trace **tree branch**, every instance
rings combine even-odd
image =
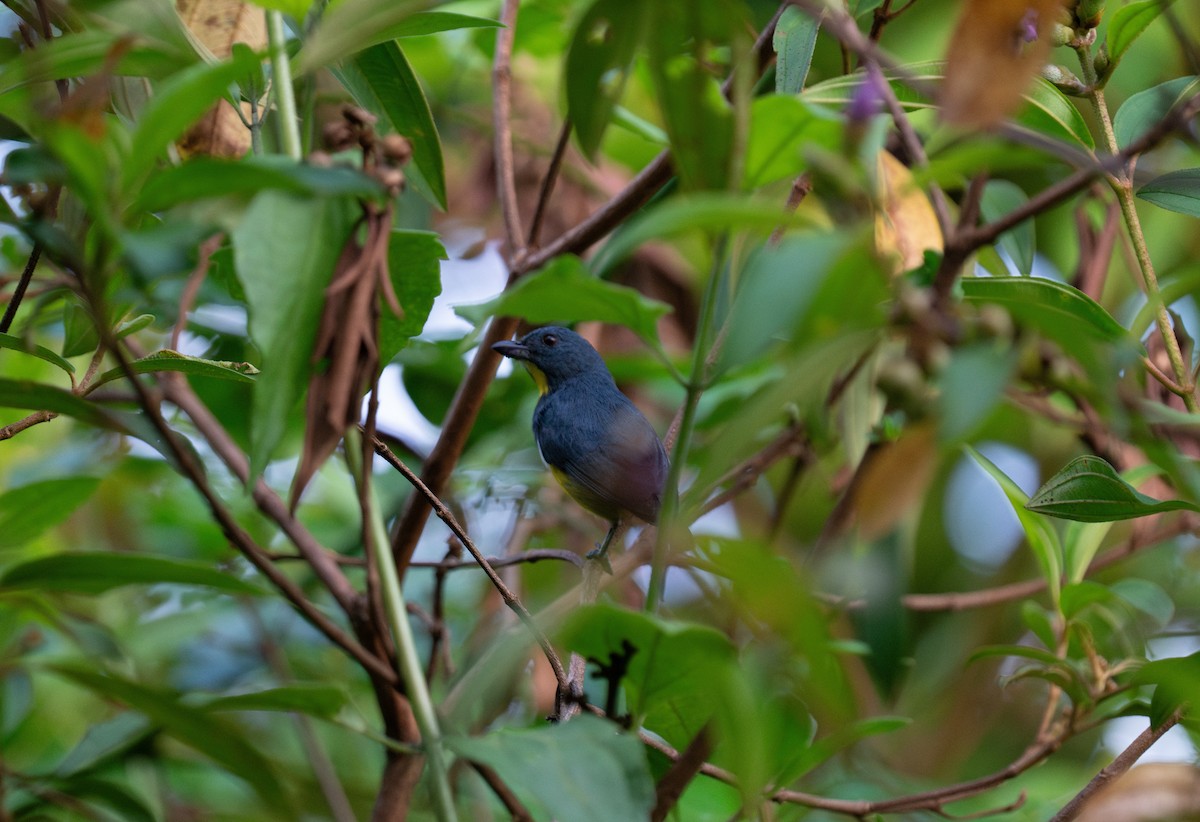
[[[517,198],[512,139],[511,111],[512,103],[512,78],[511,63],[519,0],[504,0],[500,16],[500,26],[497,30],[492,74],[494,151],[496,167],[496,185],[510,254],[514,259],[519,258],[525,247]]]
[[[1157,727],[1151,726],[1144,731],[1108,765],[1104,768],[1069,802],[1052,818],[1051,822],[1069,822],[1077,817],[1088,800],[1108,784],[1128,771],[1144,753],[1168,731],[1178,723],[1181,717],[1181,711],[1176,711]]]

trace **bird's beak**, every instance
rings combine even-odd
[[[511,341],[500,341],[492,345],[492,349],[506,357],[518,360],[529,361],[530,350],[525,346],[517,342]]]

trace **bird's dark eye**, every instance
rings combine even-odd
[[[546,346],[551,347],[555,346],[558,342],[558,338],[552,334],[548,334],[543,337],[543,341]]]

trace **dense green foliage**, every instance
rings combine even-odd
[[[0,41],[0,133],[5,139],[0,346],[0,821],[32,819],[753,819],[916,818],[990,811],[1017,820],[1074,819],[1099,770],[1128,744],[1121,771],[1171,728],[1180,746],[1194,730],[1200,596],[1197,354],[1200,218],[1200,18],[1187,3],[1047,0],[773,2],[266,0],[239,13],[267,23],[259,39],[220,25],[238,15],[198,5],[216,32],[191,30],[163,0],[6,0],[11,36]],[[583,557],[606,528],[563,496],[542,468],[528,427],[537,387],[489,350],[522,322],[572,324],[596,342],[619,382],[666,436],[673,463],[661,520],[615,553],[611,577]],[[233,159],[197,125],[216,104],[250,153]],[[507,287],[478,285],[502,261]],[[456,313],[437,312],[444,286]]]

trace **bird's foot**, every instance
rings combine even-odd
[[[608,558],[607,547],[606,545],[602,547],[598,545],[597,548],[587,553],[585,558],[599,563],[601,568],[609,575],[613,575],[613,570],[610,562]]]

